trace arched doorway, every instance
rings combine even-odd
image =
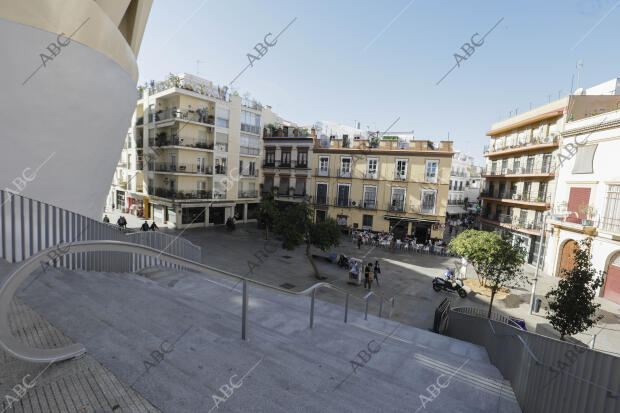
[[[574,251],[578,246],[577,242],[573,240],[568,240],[564,245],[562,249],[560,259],[559,270],[557,275],[560,277],[565,278],[564,270],[570,270],[574,267],[575,261],[574,255]]]
[[[603,293],[603,297],[612,301],[616,303],[620,304],[620,252],[616,252],[612,257],[609,262],[607,269],[607,271]]]

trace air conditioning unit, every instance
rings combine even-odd
[[[357,201],[351,201],[351,205],[355,207],[358,206],[358,205]]]

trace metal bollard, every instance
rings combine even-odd
[[[345,308],[344,323],[347,323],[348,317],[349,298],[350,293],[347,293],[346,296]]]
[[[367,320],[368,310],[368,305],[369,297],[366,297],[365,310],[365,320]]]
[[[243,280],[242,309],[242,340],[247,340],[248,322],[248,306],[249,292],[247,282],[246,280]]]
[[[310,319],[310,328],[313,328],[314,315],[315,301],[316,289],[313,289],[311,299]]]

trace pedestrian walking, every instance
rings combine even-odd
[[[356,280],[356,283],[358,283],[358,272],[359,270],[357,261],[354,261],[351,267],[350,272],[350,279],[352,279]]]
[[[375,263],[373,271],[374,273],[374,279],[376,280],[378,288],[380,286],[378,275],[381,273],[381,268],[380,270],[378,259]]]
[[[155,221],[153,221],[150,227],[151,232],[152,231],[154,231],[158,230],[158,226],[155,223]]]
[[[374,274],[372,266],[372,263],[368,263],[367,267],[368,273],[368,290],[370,291],[372,286],[372,282],[374,279]]]
[[[362,241],[362,237],[360,236],[362,235],[358,236],[357,245],[359,250],[360,248],[361,250]]]
[[[110,222],[109,218],[106,214],[103,219],[103,222],[106,223],[110,223]]]
[[[141,228],[142,231],[149,231],[149,228],[148,221],[145,220],[142,225]]]

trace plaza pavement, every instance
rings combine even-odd
[[[339,246],[325,253],[313,248],[313,253],[326,256],[333,253],[359,258],[367,262],[379,260],[381,265],[380,286],[373,282],[373,292],[383,295],[387,299],[394,296],[396,304],[391,319],[416,327],[430,329],[433,321],[434,311],[446,296],[451,302],[452,307],[466,306],[488,309],[489,298],[474,294],[462,299],[454,294],[433,292],[432,279],[437,276],[442,276],[448,267],[453,268],[459,265],[459,260],[453,257],[445,257],[385,249],[363,245],[360,250],[348,237],[343,237]],[[258,229],[256,224],[237,225],[236,231],[227,231],[225,227],[214,227],[206,229],[164,230],[182,236],[203,248],[203,263],[260,281],[297,291],[305,289],[318,282],[305,255],[305,247],[300,247],[293,251],[283,250],[278,240],[273,237],[267,242],[264,237],[264,230]],[[529,284],[513,286],[511,300],[494,300],[494,311],[524,319],[529,331],[537,331],[546,335],[553,335],[553,331],[544,316],[546,301],[543,295],[557,284],[557,278],[540,275],[535,295],[544,299],[540,313],[529,315],[529,304],[531,289]],[[592,340],[592,334],[597,334],[594,349],[620,354],[620,306],[602,298],[596,298],[602,304],[600,313],[605,317],[596,326],[574,338],[586,344]],[[325,281],[351,293],[352,297],[362,298],[367,292],[362,286],[355,286],[347,283],[348,272],[335,264],[320,260],[315,260],[321,275],[328,277]],[[316,296],[322,300],[344,306],[345,295],[333,290],[321,290]],[[351,299],[350,304],[355,310],[364,311],[364,302],[360,299]],[[369,313],[378,314],[378,299],[372,296],[369,306]],[[526,265],[525,270],[529,278],[533,278],[533,268]],[[468,265],[467,277],[476,277],[473,268]],[[390,306],[383,304],[384,317]]]

